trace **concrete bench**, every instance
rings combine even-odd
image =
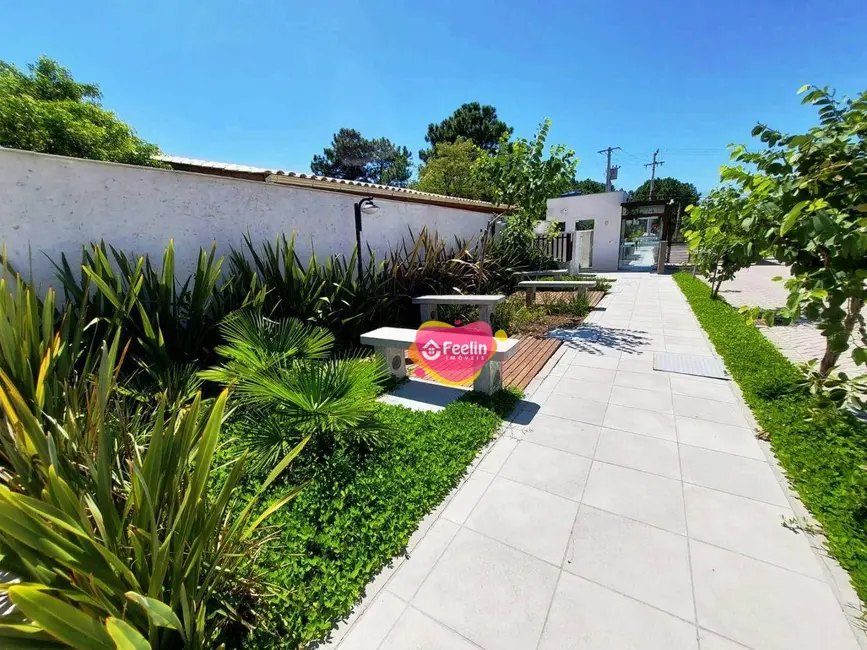
[[[455,294],[453,295],[427,295],[413,298],[413,303],[420,305],[422,322],[433,320],[438,320],[437,305],[464,305],[479,306],[479,320],[490,324],[492,308],[505,300],[505,295],[469,295]]]
[[[519,271],[512,273],[513,277],[526,278],[534,278],[551,276],[558,277],[568,273],[569,269],[552,269],[554,270],[540,271]]]
[[[516,286],[525,291],[526,303],[528,307],[534,304],[537,290],[574,290],[584,293],[596,286],[596,281],[528,281],[520,281]]]
[[[382,327],[364,334],[359,338],[362,344],[372,346],[377,354],[382,356],[391,375],[399,379],[407,377],[405,352],[416,340],[417,330],[404,328]],[[502,378],[501,367],[502,363],[517,353],[520,341],[516,339],[497,340],[495,353],[485,365],[473,385],[474,390],[491,394],[502,388]],[[461,337],[460,330],[456,329],[455,337]]]

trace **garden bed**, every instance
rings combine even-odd
[[[674,277],[704,329],[739,386],[757,421],[767,435],[771,445],[787,476],[803,502],[822,525],[830,552],[850,574],[854,587],[862,601],[867,601],[867,457],[867,423],[858,420],[848,412],[822,405],[799,384],[803,374],[775,348],[756,327],[721,299],[711,299],[709,286],[689,273],[678,273]]]

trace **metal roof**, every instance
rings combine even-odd
[[[174,168],[180,168],[184,171],[191,171],[258,180],[295,185],[302,185],[318,189],[347,192],[355,194],[368,193],[377,196],[443,205],[443,204],[489,212],[500,212],[506,208],[487,202],[424,192],[408,188],[389,186],[358,181],[328,177],[273,168],[266,168],[174,156],[160,155],[153,158],[168,164]]]

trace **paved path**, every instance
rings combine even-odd
[[[756,306],[770,309],[784,307],[788,294],[782,281],[772,281],[775,276],[789,277],[788,267],[774,263],[766,263],[753,266],[739,271],[733,280],[723,283],[720,293],[732,306]],[[813,323],[803,320],[789,326],[760,327],[765,336],[787,357],[794,362],[803,362],[823,357],[825,347],[825,339]],[[840,359],[839,368],[850,373],[861,374],[865,372],[864,366],[858,370],[848,350]]]
[[[567,342],[503,432],[452,497],[426,520],[411,542],[409,556],[372,582],[365,602],[337,632],[330,646],[345,650],[559,650],[580,649],[617,650],[856,649],[860,646],[837,595],[853,597],[844,580],[841,589],[805,535],[780,525],[795,514],[782,481],[750,428],[749,416],[729,383],[653,371],[653,350],[711,356],[712,350],[672,278],[645,274],[623,274],[592,320],[593,327],[559,333]]]

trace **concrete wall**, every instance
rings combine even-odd
[[[101,239],[124,251],[150,255],[158,263],[169,239],[174,238],[179,274],[193,271],[199,247],[208,247],[216,239],[219,253],[227,253],[230,245],[240,247],[243,234],[249,231],[254,242],[273,241],[278,234],[295,232],[299,253],[305,261],[312,246],[318,256],[351,253],[355,240],[353,204],[360,198],[349,194],[198,174],[76,159],[0,148],[0,243],[6,244],[12,264],[24,272],[28,267],[28,247],[32,248],[33,279],[42,284],[54,282],[53,267],[42,252],[57,260],[64,251],[72,264],[78,261],[82,244]],[[379,212],[364,217],[362,239],[364,255],[368,243],[380,259],[389,249],[425,226],[446,238],[478,236],[487,225],[490,214],[467,210],[376,198]]]
[[[558,221],[565,222],[565,232],[574,232],[576,221],[594,219],[593,250],[592,254],[593,264],[592,268],[597,271],[617,271],[620,240],[621,205],[626,199],[626,192],[610,192],[548,199],[546,221]]]

